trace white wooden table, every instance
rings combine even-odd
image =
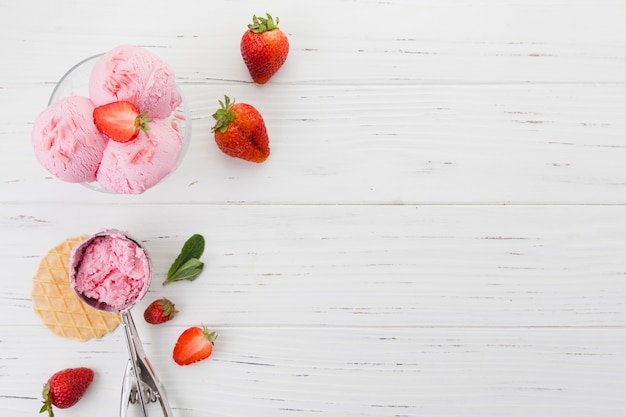
[[[31,280],[43,255],[63,239],[111,226],[139,236],[153,257],[155,276],[149,293],[137,307],[136,321],[148,355],[167,392],[176,417],[235,416],[515,416],[602,417],[626,415],[626,2],[615,0],[477,1],[429,0],[212,1],[142,2],[1,1],[0,8],[2,63],[0,67],[0,196],[2,288],[0,295],[0,411],[13,417],[37,415],[41,386],[51,373],[64,367],[91,366],[97,376],[86,396],[73,409],[57,410],[56,416],[116,416],[126,353],[121,328],[103,338],[82,343],[56,336],[43,326],[31,307]],[[181,167],[166,182],[140,196],[107,195],[56,180],[36,163],[29,140],[33,119],[45,106],[56,81],[77,61],[125,43],[147,46],[171,64],[192,110],[193,133],[190,149]],[[260,166],[228,158],[217,149],[210,133],[217,102],[225,94],[258,107],[267,122],[273,154]],[[251,83],[239,52],[239,40],[253,13],[277,15],[292,44],[288,61],[276,76],[264,87]],[[211,359],[188,367],[179,367],[170,359],[174,341],[183,328],[203,323],[220,333]],[[195,232],[207,239],[205,273],[193,283],[159,284],[184,241]],[[174,300],[182,313],[162,327],[148,326],[140,316],[148,302],[162,295]]]

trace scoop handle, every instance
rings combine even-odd
[[[159,401],[164,417],[173,417],[172,412],[166,397],[164,388],[156,376],[145,354],[130,312],[126,311],[121,313],[129,355],[129,360],[124,377],[122,388],[122,394],[120,412],[120,417],[126,417],[130,404],[140,403],[142,411],[144,417],[148,417],[147,403]]]

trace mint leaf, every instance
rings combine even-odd
[[[205,243],[203,236],[198,234],[194,234],[186,241],[182,248],[180,253],[175,260],[168,271],[166,280],[162,283],[165,285],[173,281],[176,281],[184,279],[191,280],[195,279],[200,273],[203,267],[203,263],[199,261],[199,259],[204,251]],[[188,264],[191,260],[195,261],[189,264]]]
[[[171,266],[167,275],[169,279],[184,263],[190,259],[194,258],[199,259],[203,252],[205,244],[204,239],[200,234],[194,234],[186,241],[182,248],[180,253]]]
[[[170,277],[166,281],[167,283],[175,281],[187,280],[192,281],[201,273],[204,265],[204,263],[200,261],[196,258],[191,258],[186,262]]]

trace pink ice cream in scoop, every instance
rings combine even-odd
[[[108,139],[98,131],[93,122],[93,115],[94,105],[88,98],[77,96],[69,96],[52,103],[35,120],[31,135],[31,140],[37,160],[44,168],[59,179],[69,182],[90,182],[95,180],[97,171]]]
[[[125,143],[110,141],[105,149],[97,177],[99,183],[105,190],[127,194],[138,194],[158,183],[174,169],[178,153],[182,145],[183,137],[168,121],[156,119],[150,123],[150,130],[146,132],[140,132],[137,138]]]
[[[96,63],[90,76],[89,92],[91,100],[98,106],[115,101],[128,101],[134,104],[141,112],[148,111],[148,116],[154,118],[166,118],[181,104],[182,99],[176,86],[174,72],[170,66],[153,53],[141,47],[128,45],[123,45],[115,48],[103,55]]]
[[[147,254],[141,246],[123,233],[113,230],[94,235],[73,250],[70,275],[70,284],[82,298],[91,301],[96,308],[109,311],[118,311],[126,309],[145,295],[151,280],[151,265]]]

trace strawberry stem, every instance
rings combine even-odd
[[[232,109],[232,107],[236,101],[233,98],[232,103],[229,97],[225,95],[224,101],[218,100],[220,107],[212,116],[216,121],[216,122],[212,129],[212,133],[218,130],[222,133],[225,133],[227,129],[228,125],[235,117],[235,113]]]
[[[160,305],[163,310],[164,315],[168,317],[173,318],[178,312],[178,311],[175,307],[174,303],[172,303],[169,299],[165,298],[163,298],[160,303]]]
[[[253,32],[259,34],[276,29],[278,29],[278,25],[279,21],[278,16],[275,23],[274,20],[270,14],[266,13],[267,18],[259,17],[255,15],[253,17],[253,23],[248,25],[248,28]]]
[[[217,333],[215,331],[211,332],[209,332],[208,328],[204,325],[202,325],[203,334],[206,339],[213,345],[217,337]]]
[[[153,121],[153,119],[147,117],[148,111],[145,111],[141,113],[136,117],[134,124],[135,127],[145,132],[149,131],[150,129],[149,123]]]
[[[43,399],[44,399],[43,404],[39,412],[42,413],[46,411],[48,412],[48,416],[50,417],[54,417],[52,402],[50,395],[50,384],[46,383],[44,386],[42,393]]]

